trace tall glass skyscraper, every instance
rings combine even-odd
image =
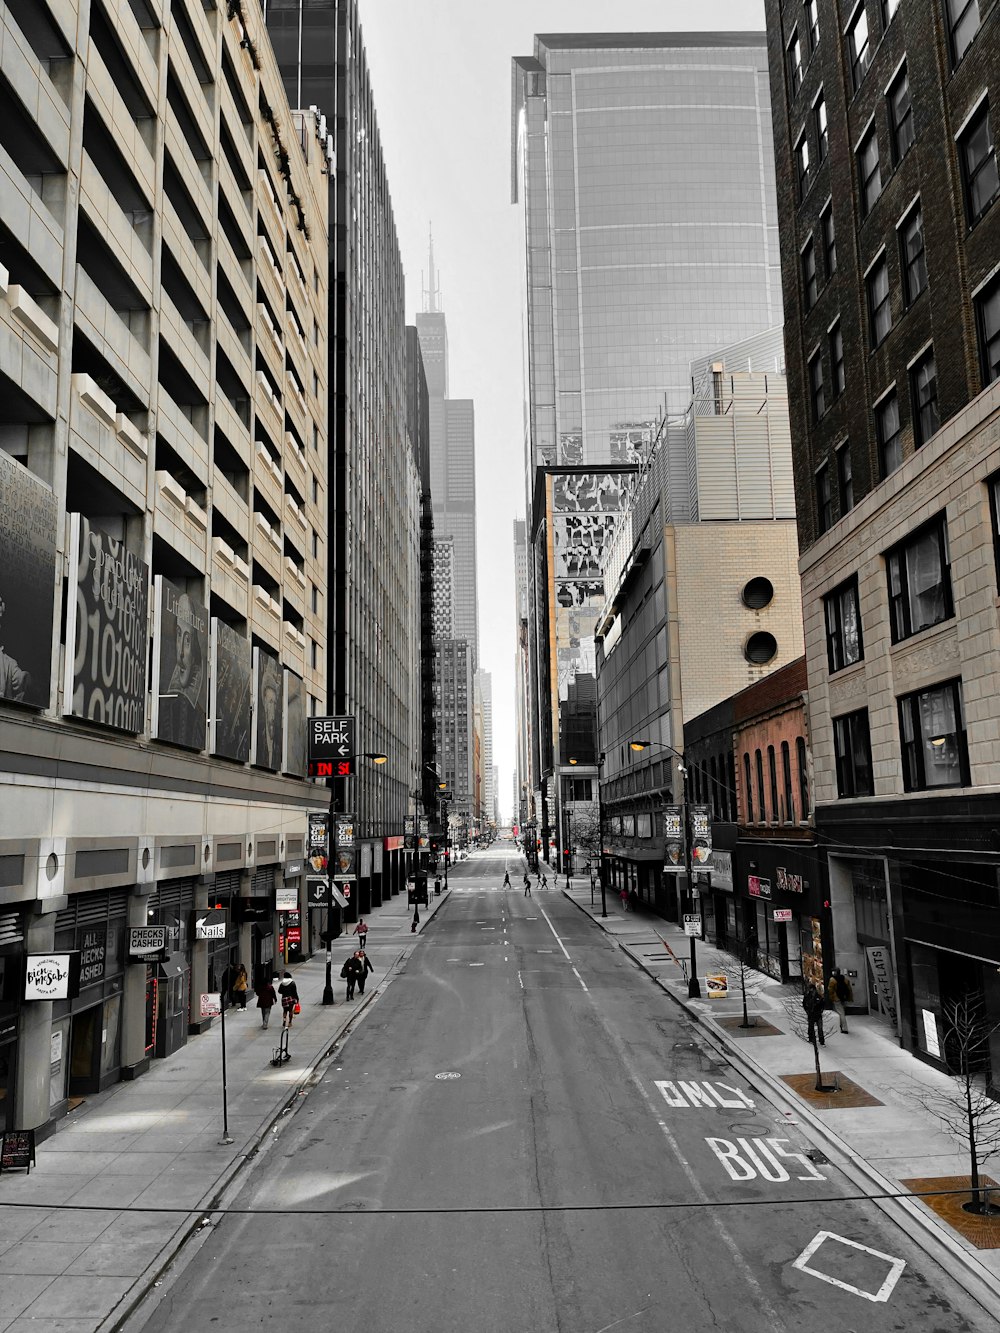
[[[692,359],[783,321],[766,41],[763,33],[538,35],[533,56],[513,60],[513,199],[525,208],[532,464],[637,462],[662,412],[683,414],[691,398],[689,366]]]
[[[564,846],[566,801],[579,800],[597,771],[596,736],[583,735],[581,701],[592,699],[595,673],[594,628],[605,596],[601,551],[665,417],[682,417],[691,399],[691,361],[783,322],[766,39],[763,33],[536,35],[533,56],[514,58],[512,89],[512,198],[524,213],[527,368],[526,478],[531,611],[527,620],[531,669],[531,789],[540,805],[542,839]],[[670,471],[668,491],[679,512],[689,510],[689,483],[683,456]]]

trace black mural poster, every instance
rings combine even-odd
[[[304,776],[306,769],[306,724],[304,684],[302,678],[286,668],[284,674],[284,751],[282,767],[283,771],[293,776]]]
[[[281,669],[277,657],[256,646],[253,651],[254,700],[254,743],[252,761],[253,765],[275,771],[279,768],[282,758],[283,722],[283,697]]]
[[[128,732],[139,733],[144,729],[148,646],[149,567],[121,542],[92,527],[85,515],[71,514],[69,598],[67,620],[64,712]]]
[[[211,624],[211,674],[212,688],[211,753],[242,762],[248,762],[251,749],[252,685],[251,646],[248,639],[223,621],[213,617]]]
[[[5,451],[0,450],[0,698],[45,709],[51,702],[51,666],[55,588],[57,509],[54,493]]]
[[[162,575],[154,579],[154,663],[152,701],[152,732],[157,739],[196,750],[205,749],[207,727],[208,635],[208,616],[205,606],[196,594],[187,592]]]

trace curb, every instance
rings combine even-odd
[[[786,1087],[742,1050],[710,1016],[693,1008],[677,995],[623,942],[614,939],[614,944],[698,1025],[702,1034],[749,1082],[761,1085],[769,1098],[784,1115],[791,1113],[805,1124],[822,1146],[840,1159],[836,1164],[856,1187],[874,1186],[879,1192],[891,1193],[893,1198],[869,1200],[902,1229],[909,1238],[960,1282],[966,1292],[994,1318],[1000,1296],[1000,1279],[977,1263],[976,1258],[924,1211],[925,1205],[881,1174],[825,1124],[806,1103],[791,1098]],[[607,938],[611,933],[563,888],[562,895],[595,923]],[[958,1261],[964,1271],[961,1275],[946,1263],[941,1250],[950,1258]]]

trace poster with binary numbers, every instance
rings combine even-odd
[[[211,665],[212,699],[210,731],[210,750],[214,754],[241,762],[249,761],[251,745],[251,688],[252,680],[250,641],[224,621],[212,617],[211,626]]]
[[[0,448],[0,698],[43,709],[52,701],[50,688],[56,563],[57,506],[53,492],[17,461]]]

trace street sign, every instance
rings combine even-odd
[[[201,911],[197,910],[193,913],[194,923],[194,940],[225,939],[228,927],[225,910],[217,909],[206,909]]]
[[[773,918],[775,922],[791,922],[793,914],[791,909],[783,909],[777,908],[773,910]]]
[[[0,1172],[24,1169],[30,1176],[30,1168],[35,1162],[35,1129],[13,1130],[0,1133]]]
[[[354,773],[354,761],[356,754],[356,725],[354,716],[335,717],[323,716],[307,718],[307,760],[309,777],[328,778],[349,776]]]
[[[212,993],[202,993],[200,996],[200,1017],[204,1019],[219,1016],[222,1010],[222,999],[220,991]]]
[[[165,925],[147,927],[133,927],[128,929],[128,958],[137,961],[155,961],[166,956],[167,929]]]
[[[275,910],[279,912],[294,912],[298,910],[298,885],[284,885],[276,889]]]
[[[454,793],[450,792],[438,791],[438,801],[452,801],[454,798]]]
[[[700,915],[692,914],[685,914],[683,918],[684,932],[686,936],[696,937],[701,935],[702,927],[702,919]]]

